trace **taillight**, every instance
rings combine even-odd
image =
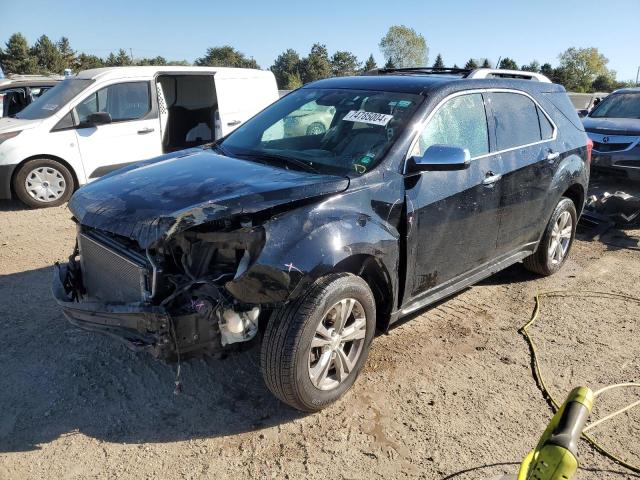
[[[587,163],[589,166],[591,163],[592,154],[593,146],[593,141],[589,138],[587,138]]]

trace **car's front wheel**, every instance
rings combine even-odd
[[[557,272],[565,262],[575,237],[577,222],[577,215],[575,205],[571,199],[563,197],[557,205],[546,228],[537,250],[534,254],[524,259],[523,264],[529,270],[536,273],[547,276]]]
[[[341,397],[353,384],[366,360],[375,329],[376,322],[375,302],[369,286],[363,279],[351,274],[331,274],[317,281],[305,293],[295,300],[274,311],[265,331],[262,344],[261,361],[262,372],[267,386],[276,397],[293,407],[303,411],[318,411]]]
[[[13,190],[20,201],[33,208],[58,206],[68,201],[74,190],[74,179],[66,166],[52,159],[42,158],[29,160],[21,166],[14,176],[13,181]]]

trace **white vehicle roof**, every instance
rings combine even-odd
[[[227,77],[260,77],[273,76],[272,72],[255,69],[220,67],[168,66],[125,66],[123,67],[109,67],[86,70],[80,72],[74,77],[83,79],[104,80],[123,78],[149,78],[161,73],[212,73],[221,74]]]

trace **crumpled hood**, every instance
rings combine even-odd
[[[79,189],[69,202],[70,211],[81,224],[100,229],[136,240],[143,249],[162,239],[197,225],[238,214],[256,212],[276,206],[317,196],[341,192],[347,188],[349,181],[346,177],[323,175],[285,169],[218,155],[209,150],[193,149],[180,155],[168,155],[119,170]]]
[[[597,133],[605,135],[640,135],[640,119],[626,118],[598,118],[586,117],[582,119],[584,127],[587,132]]]

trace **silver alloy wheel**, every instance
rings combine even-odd
[[[568,211],[565,211],[560,214],[553,227],[550,244],[548,250],[548,256],[551,260],[552,265],[558,264],[562,262],[570,245],[573,229],[573,221],[571,215]]]
[[[311,343],[311,347],[309,355],[309,376],[314,386],[321,390],[332,390],[339,386],[353,371],[364,349],[367,325],[365,311],[360,302],[352,298],[347,298],[338,302],[331,307],[320,322]]]
[[[30,196],[40,202],[46,203],[53,202],[59,199],[64,195],[66,188],[66,182],[64,177],[61,172],[54,168],[49,166],[42,166],[34,169],[27,174],[25,181],[25,188]]]

